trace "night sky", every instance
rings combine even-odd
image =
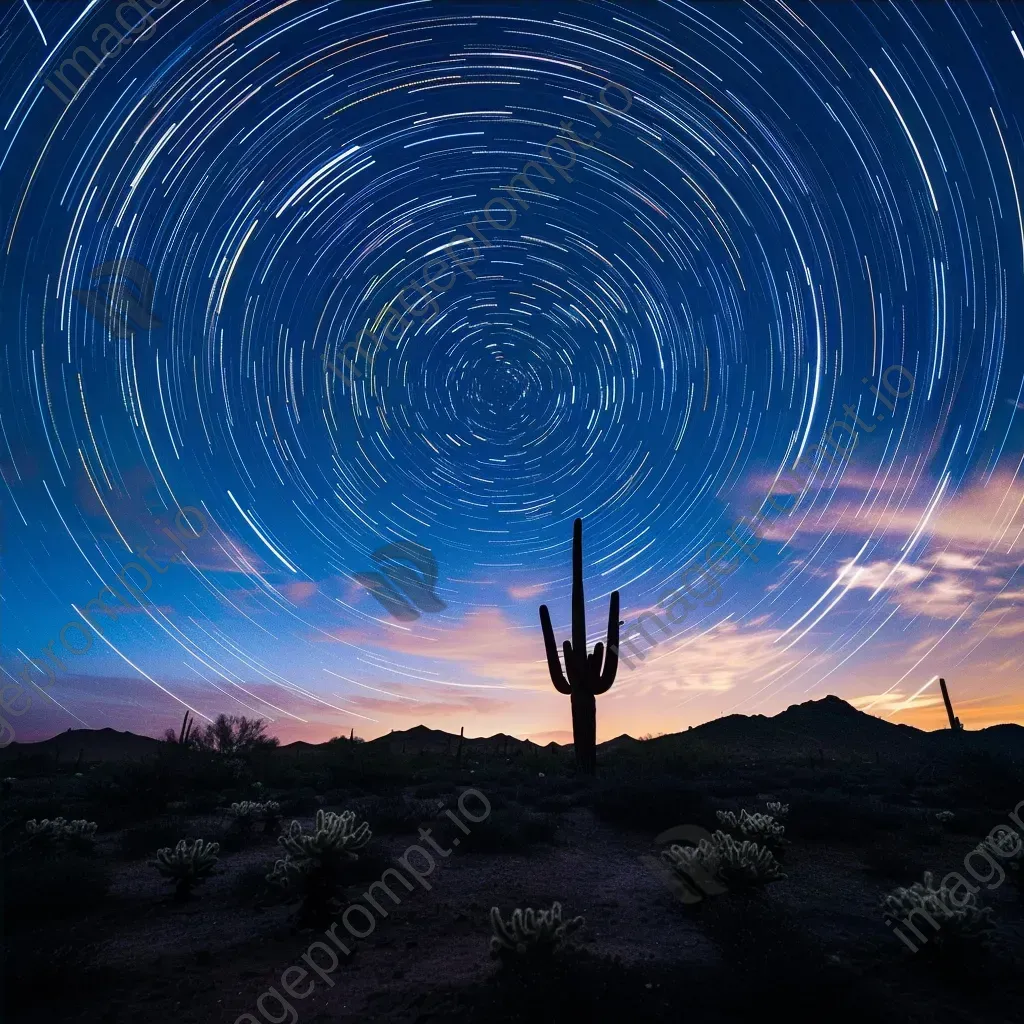
[[[1024,9],[1011,3],[551,2],[533,3],[166,0],[130,38],[117,42],[140,15],[107,1],[6,0],[2,7],[2,382],[2,680],[31,682],[31,707],[9,719],[22,742],[83,725],[159,734],[185,712],[263,715],[281,740],[377,735],[412,725],[570,741],[569,701],[550,685],[536,607],[549,604],[559,641],[568,634],[572,520],[583,516],[590,644],[603,638],[610,591],[621,591],[623,633],[678,585],[680,574],[763,500],[781,474],[830,434],[848,448],[764,529],[760,545],[692,612],[598,699],[598,738],[677,731],[726,713],[769,714],[830,692],[890,719],[933,729],[946,723],[935,679],[944,676],[967,728],[1024,719],[1024,476]],[[372,553],[396,541],[427,547],[437,560],[437,610],[395,618],[356,576],[381,570]],[[65,60],[110,50],[85,82]],[[105,586],[116,617],[82,614]],[[344,367],[343,348],[364,330],[362,357]],[[534,160],[533,187],[505,188]],[[93,268],[126,260],[112,282]],[[113,296],[128,315],[104,317]]]

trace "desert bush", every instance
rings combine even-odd
[[[191,741],[194,746],[203,751],[212,752],[230,757],[242,757],[258,751],[273,748],[279,745],[277,738],[266,736],[266,722],[262,719],[251,720],[243,716],[228,716],[221,713],[214,723],[207,725],[204,730],[197,730]]]
[[[979,906],[975,893],[966,889],[966,897],[962,902],[951,898],[954,890],[942,883],[936,889],[932,871],[924,871],[922,882],[917,882],[909,887],[899,887],[885,896],[882,902],[883,917],[890,926],[897,926],[909,918],[916,926],[922,917],[935,928],[934,933],[924,934],[929,948],[943,954],[958,953],[971,949],[985,946],[994,928],[991,918],[992,909]]]
[[[507,959],[524,960],[550,957],[562,943],[565,937],[578,929],[585,922],[581,915],[563,922],[561,904],[555,901],[550,910],[518,909],[514,910],[509,921],[503,921],[498,907],[491,907],[490,916],[493,934],[490,943],[491,955]]]
[[[709,839],[702,839],[696,847],[672,846],[661,854],[663,860],[675,873],[688,882],[691,877],[702,872],[729,886],[759,885],[786,877],[771,851],[749,840],[738,842],[730,835],[717,830]]]
[[[372,836],[368,823],[355,824],[356,814],[351,810],[338,814],[320,809],[317,814],[313,832],[305,832],[300,822],[292,821],[291,825],[277,840],[286,852],[285,858],[277,860],[266,881],[285,889],[301,888],[303,899],[299,915],[305,920],[318,923],[329,915],[338,887],[345,878],[346,868],[358,858],[358,851],[365,847]]]
[[[776,801],[774,802],[770,801],[766,803],[766,812],[778,821],[782,821],[789,815],[789,804]]]
[[[174,848],[168,847],[159,850],[153,863],[157,870],[169,880],[175,882],[175,898],[181,902],[188,899],[194,886],[206,880],[212,873],[217,863],[220,847],[219,843],[208,843],[201,839],[191,840],[181,838]]]

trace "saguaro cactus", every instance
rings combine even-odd
[[[942,695],[950,725],[950,729],[956,732],[963,731],[963,727],[958,717],[955,717],[945,680],[940,677],[939,682]]]
[[[619,631],[619,592],[612,592],[610,600],[606,647],[598,641],[592,654],[588,654],[583,583],[582,520],[578,518],[574,521],[573,544],[572,622],[572,641],[564,640],[565,675],[562,668],[547,606],[542,604],[539,610],[550,674],[556,691],[571,696],[571,704],[575,757],[579,772],[591,775],[596,772],[596,696],[607,692],[614,682],[618,663]]]

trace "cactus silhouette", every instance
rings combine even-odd
[[[942,695],[951,730],[955,732],[963,732],[963,727],[959,718],[955,716],[945,680],[941,677],[939,681]]]
[[[556,691],[571,696],[571,706],[576,764],[581,773],[592,775],[596,772],[596,696],[607,692],[614,682],[618,663],[619,631],[619,592],[612,592],[610,600],[606,647],[598,641],[592,654],[588,654],[583,583],[582,518],[574,521],[573,544],[572,622],[572,640],[563,642],[565,674],[562,668],[547,606],[542,604],[539,610],[550,674]]]

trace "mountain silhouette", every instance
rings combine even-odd
[[[732,714],[674,733],[643,741],[624,734],[597,745],[605,753],[632,751],[650,745],[661,752],[678,753],[710,751],[754,758],[820,754],[910,757],[965,750],[1024,757],[1024,727],[1010,723],[954,734],[948,728],[929,732],[908,725],[893,723],[857,709],[835,695],[792,705],[774,716]],[[47,740],[31,743],[14,742],[0,750],[0,762],[36,755],[52,756],[61,763],[74,762],[82,751],[83,761],[138,760],[155,755],[162,741],[146,736],[106,728],[69,730]],[[456,753],[460,735],[419,725],[403,730],[396,730],[367,742],[367,747],[387,750],[393,753]],[[487,737],[463,737],[463,754],[516,756],[528,749],[571,750],[573,745],[551,742],[542,746],[501,732]],[[296,751],[325,746],[297,740],[279,749]]]

